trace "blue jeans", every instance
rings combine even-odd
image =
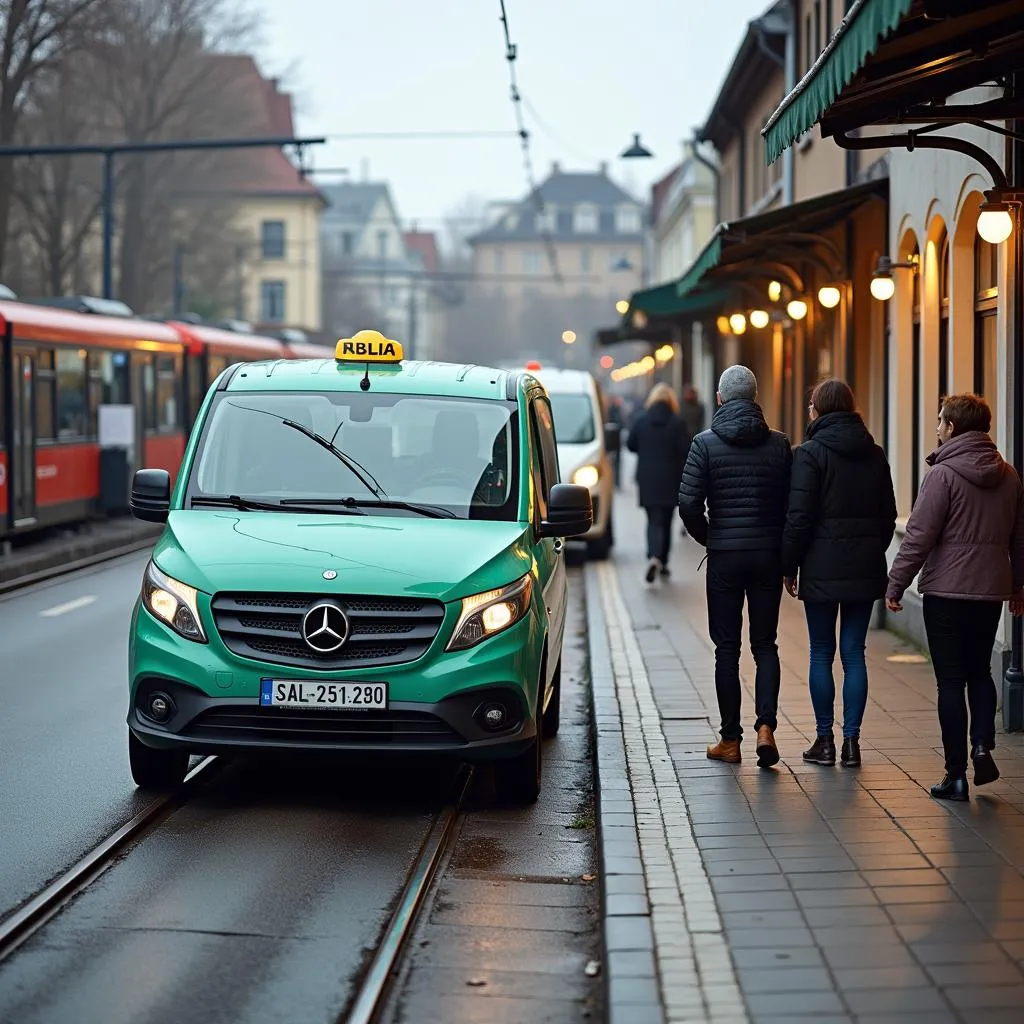
[[[835,685],[833,675],[833,664],[836,652],[836,622],[839,617],[839,652],[844,671],[843,696],[843,735],[847,738],[859,735],[867,701],[868,683],[865,655],[866,638],[874,605],[871,601],[843,602],[804,602],[808,626],[810,654],[809,687],[819,735],[832,734],[834,719]]]

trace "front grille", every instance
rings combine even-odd
[[[405,598],[304,594],[218,594],[211,603],[216,628],[226,647],[235,654],[265,662],[325,670],[396,665],[413,661],[425,654],[443,622],[445,608],[440,602]],[[345,610],[351,627],[348,639],[339,650],[328,654],[320,654],[309,647],[301,635],[302,622],[309,608],[326,598]]]
[[[201,713],[183,732],[194,739],[281,742],[295,741],[311,744],[339,744],[431,746],[464,743],[463,738],[442,720],[431,713],[415,711],[329,711],[235,706],[211,708]]]

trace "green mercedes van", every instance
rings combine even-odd
[[[141,469],[132,480],[131,510],[140,519],[165,524],[145,573],[129,631],[129,751],[132,776],[139,787],[166,790],[181,784],[191,754],[225,754],[252,749],[441,752],[473,761],[493,760],[497,786],[506,798],[530,802],[540,793],[543,739],[558,730],[561,657],[567,600],[564,538],[584,535],[593,525],[589,490],[560,482],[551,406],[543,386],[529,374],[447,363],[405,361],[400,343],[366,330],[339,342],[334,358],[239,363],[223,371],[206,396],[174,484],[164,470]]]

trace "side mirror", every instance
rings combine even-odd
[[[547,518],[541,523],[539,532],[541,537],[551,537],[560,538],[581,536],[589,532],[593,524],[593,511],[590,491],[586,487],[569,484],[557,484],[552,487],[548,501]]]
[[[618,423],[609,422],[604,425],[605,444],[606,450],[610,453],[617,452],[621,446],[621,427]]]
[[[159,469],[143,469],[135,472],[130,495],[129,508],[133,516],[143,521],[160,523],[166,522],[169,513],[171,491],[170,476],[167,471]]]

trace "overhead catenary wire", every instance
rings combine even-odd
[[[519,89],[516,72],[517,47],[511,40],[509,24],[505,0],[499,0],[500,20],[503,28],[505,45],[505,55],[509,70],[510,91],[523,158],[523,163],[530,199],[536,210],[539,219],[543,217],[545,206],[536,181],[530,147],[530,135],[525,125],[522,96]],[[550,232],[541,220],[540,233],[553,277],[560,284],[564,283],[557,263],[557,255]]]

